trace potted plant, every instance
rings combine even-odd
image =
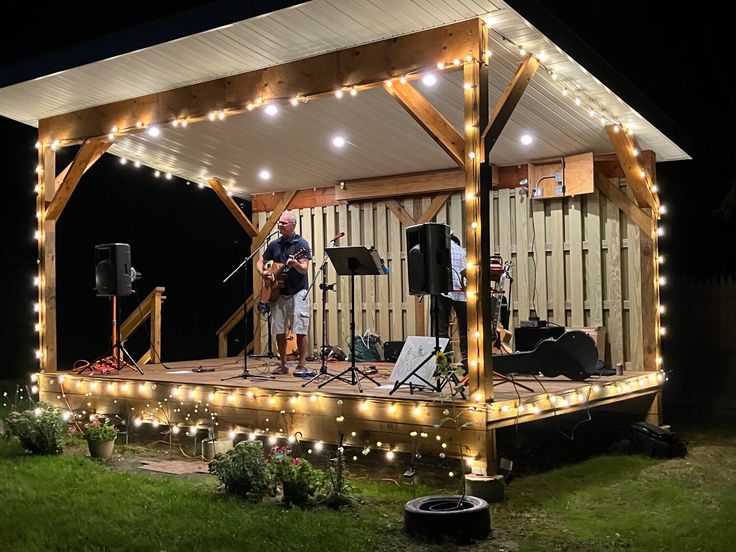
[[[110,422],[109,418],[100,419],[97,415],[93,415],[90,420],[85,426],[84,431],[84,438],[87,440],[90,454],[93,458],[106,459],[111,458],[114,447],[114,443],[118,433],[116,428]]]
[[[269,456],[269,464],[275,480],[281,483],[283,495],[283,502],[287,505],[306,506],[311,498],[324,485],[324,477],[321,471],[317,469],[308,461],[302,458],[292,455],[292,451],[287,447],[273,447]]]

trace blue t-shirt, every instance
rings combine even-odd
[[[308,242],[298,234],[294,234],[291,239],[287,239],[282,236],[277,240],[270,243],[267,247],[263,255],[263,260],[285,263],[290,255],[294,255],[301,250],[304,250],[302,258],[312,259],[311,249]],[[300,272],[292,267],[286,272],[285,285],[281,295],[291,296],[299,291],[308,289],[308,280],[307,275]]]

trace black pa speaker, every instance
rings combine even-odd
[[[384,360],[387,362],[396,362],[399,357],[404,345],[404,341],[386,341],[384,344]]]
[[[95,245],[95,288],[98,296],[129,296],[132,292],[131,262],[130,245],[121,243],[111,243]]]
[[[452,291],[452,271],[450,247],[450,227],[444,224],[434,223],[426,223],[412,226],[406,228],[407,250],[407,263],[409,290],[410,295],[437,294]]]

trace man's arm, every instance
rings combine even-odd
[[[307,274],[309,266],[310,259],[304,258],[298,260],[293,257],[295,256],[289,256],[287,263],[287,265],[293,267],[302,274]]]

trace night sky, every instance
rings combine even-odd
[[[68,368],[77,358],[94,358],[108,348],[109,316],[107,299],[94,296],[94,244],[116,241],[132,244],[132,265],[144,275],[138,285],[141,299],[156,285],[166,285],[163,347],[165,360],[216,356],[216,329],[231,313],[242,294],[242,281],[220,282],[241,261],[248,248],[244,233],[213,193],[178,180],[165,183],[152,177],[151,171],[120,167],[115,158],[106,155],[86,174],[57,225],[58,324],[60,368]],[[547,2],[558,17],[686,133],[693,146],[682,145],[695,160],[657,165],[660,196],[670,211],[664,223],[668,232],[660,247],[668,257],[667,272],[674,277],[736,275],[736,261],[730,241],[736,229],[726,196],[733,194],[736,146],[732,137],[736,107],[728,86],[730,59],[725,43],[731,32],[713,10],[677,12],[666,2],[633,3],[585,1]],[[35,129],[0,118],[0,152],[6,180],[0,205],[0,272],[3,281],[0,296],[0,377],[27,372],[35,365],[32,303],[36,295],[31,283],[35,270],[36,249],[34,240]],[[44,8],[45,21],[38,22],[29,5],[12,25],[13,30],[1,35],[0,66],[42,52],[171,13],[159,3],[126,2],[125,13],[110,18],[103,28],[87,28],[79,22],[86,19],[63,5]],[[136,307],[135,297],[123,299],[124,316]],[[131,341],[129,349],[143,352],[143,342]],[[61,154],[56,166],[63,167],[70,160]],[[177,10],[199,3],[177,3]],[[521,11],[525,2],[510,2]],[[544,33],[542,22],[529,17]],[[75,5],[72,10],[85,10],[84,6]]]

